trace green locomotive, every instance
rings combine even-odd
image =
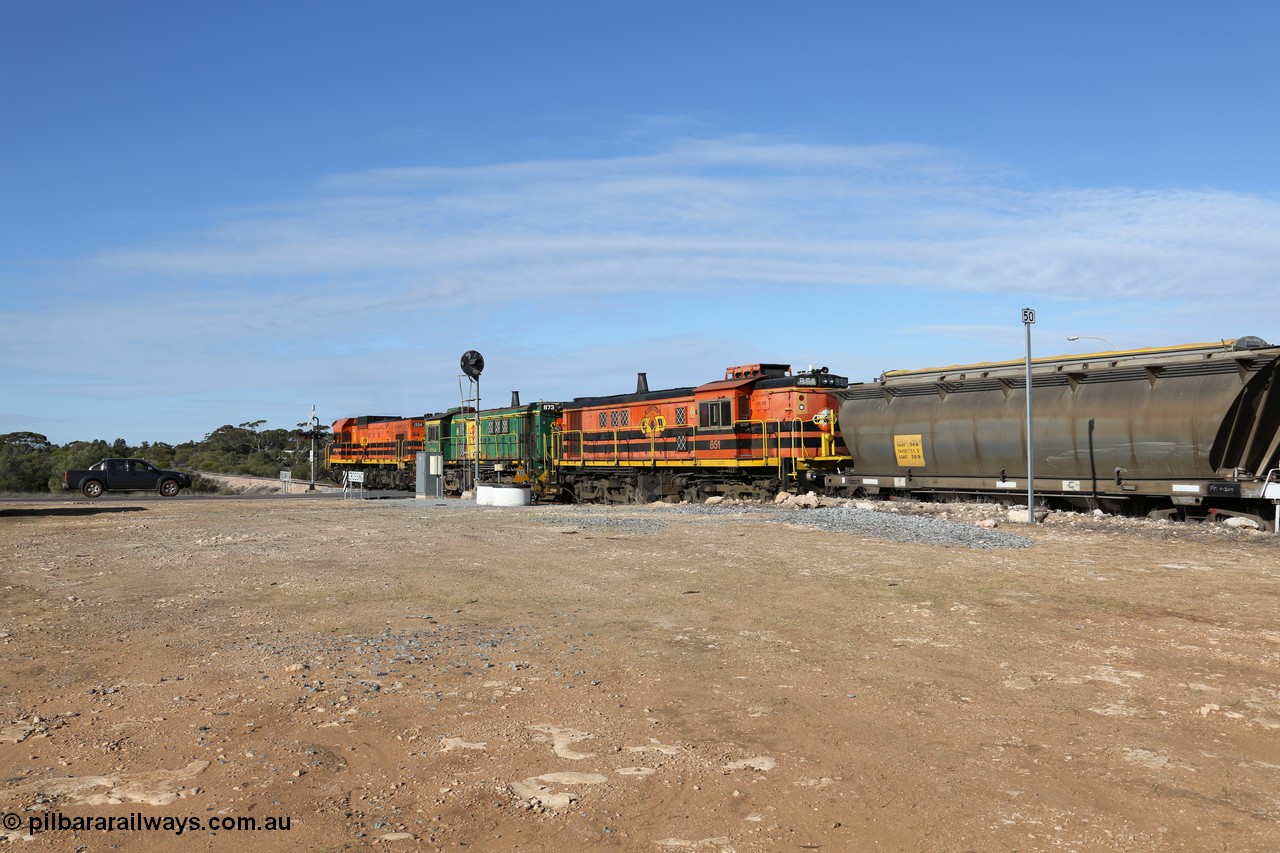
[[[481,410],[477,416],[474,409],[455,408],[441,414],[424,418],[425,431],[423,449],[429,455],[440,455],[443,460],[444,493],[457,495],[473,485],[477,464],[476,431],[479,426],[478,458],[479,482],[483,484],[531,485],[543,475],[550,461],[551,434],[560,412],[560,404],[541,402],[522,405],[513,400],[514,405],[503,408]]]

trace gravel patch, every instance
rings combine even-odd
[[[567,513],[559,512],[555,516],[539,518],[542,522],[564,526],[571,525],[579,530],[644,534],[657,532],[667,526],[665,521],[649,518],[639,518],[609,513],[609,507],[584,507]]]
[[[575,526],[582,530],[643,534],[655,532],[665,525],[664,520],[652,518],[656,514],[691,521],[703,520],[707,522],[746,521],[800,525],[834,533],[846,533],[893,541],[980,549],[1024,548],[1034,544],[1029,538],[983,528],[972,524],[925,516],[882,512],[847,506],[794,509],[762,504],[733,503],[716,505],[694,504],[651,504],[645,507],[576,506],[548,508],[542,522]]]
[[[655,503],[644,505],[541,505],[524,508],[480,508],[497,514],[520,512],[545,523],[620,536],[654,534],[670,522],[719,523],[738,521],[790,524],[896,542],[910,542],[975,549],[1027,548],[1034,539],[994,528],[1024,529],[1025,507],[979,502],[934,502],[903,499],[881,500],[830,498],[811,495],[789,495],[772,503],[728,500],[710,503]],[[1270,532],[1224,523],[1202,523],[1110,515],[1098,512],[1037,509],[1038,529],[1102,531],[1160,539],[1229,539],[1243,541],[1271,537]],[[452,500],[415,503],[411,501],[398,502],[434,513],[442,509],[475,511],[475,502]]]
[[[850,533],[895,541],[980,549],[1024,548],[1032,545],[1033,541],[1025,537],[944,519],[904,514],[892,514],[863,510],[852,507],[822,508],[786,513],[783,520],[789,523],[813,527],[831,532]]]

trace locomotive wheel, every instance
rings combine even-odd
[[[697,482],[684,487],[681,491],[680,495],[682,500],[691,503],[698,503],[703,501],[705,497],[703,490]]]
[[[90,498],[98,498],[103,494],[104,490],[103,484],[99,481],[95,480],[90,480],[82,485],[82,492],[85,497]]]

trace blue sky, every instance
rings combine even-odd
[[[483,403],[502,406],[516,388],[526,401],[628,391],[641,370],[655,389],[715,380],[729,364],[769,361],[822,365],[864,382],[886,370],[1022,356],[1021,306],[1036,307],[1035,354],[1082,352],[1104,344],[1067,335],[1097,336],[1125,348],[1254,335],[1280,341],[1279,5],[1267,3],[795,2],[172,3],[11,1],[0,5],[0,288],[3,292],[0,432],[33,430],[58,443],[93,438],[180,442],[247,420],[290,428],[308,415],[417,414],[458,404],[458,357],[469,348],[484,353]]]

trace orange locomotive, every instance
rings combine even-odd
[[[852,462],[835,426],[839,402],[830,392],[848,387],[848,378],[831,374],[824,368],[793,374],[787,364],[757,364],[728,368],[724,379],[695,387],[649,392],[644,374],[640,374],[635,394],[576,399],[563,404],[559,427],[552,435],[552,463],[539,485],[544,498],[592,502],[647,502],[664,498],[698,500],[711,496],[766,498],[784,489],[820,487],[828,474],[851,469]]]
[[[415,454],[423,450],[424,417],[402,418],[390,416],[343,417],[333,424],[333,444],[329,453],[329,466],[336,471],[365,471],[367,486],[372,488],[413,489],[415,485]]]

